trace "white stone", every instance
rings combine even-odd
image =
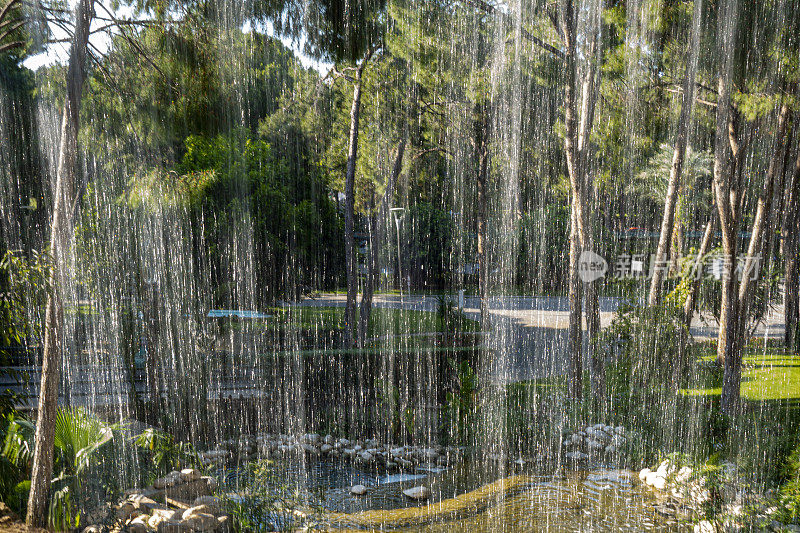
[[[305,443],[315,444],[320,441],[320,436],[317,434],[306,434],[302,436],[300,440]]]
[[[580,461],[588,459],[589,455],[579,451],[573,451],[565,454],[565,458],[569,460]]]
[[[314,446],[310,444],[305,443],[301,445],[303,450],[304,451],[310,454],[314,455],[319,454],[319,450]]]
[[[638,478],[639,476],[640,481],[645,482],[646,480],[647,475],[651,472],[651,468],[645,468],[640,471]]]
[[[360,458],[360,460],[366,463],[372,462],[374,460],[374,456],[369,452],[367,451],[363,451],[365,452],[360,453],[358,457]]]
[[[652,482],[652,486],[656,489],[664,491],[665,487],[666,487],[667,481],[665,477],[660,476],[656,475],[658,476],[655,476]]]
[[[201,474],[200,471],[192,468],[188,468],[180,471],[180,479],[185,482],[195,481],[201,478]]]
[[[678,472],[675,477],[675,481],[678,483],[683,483],[687,482],[693,473],[693,469],[687,466],[683,466]]]
[[[412,499],[419,500],[427,499],[430,495],[430,489],[424,486],[419,486],[404,490],[403,489],[403,494],[408,497]]]
[[[332,449],[333,451],[333,446],[329,444],[326,443],[321,446],[320,451],[325,454],[329,453]]]
[[[601,450],[605,448],[605,445],[601,442],[597,440],[588,440],[587,442],[587,446],[589,450]]]
[[[354,495],[362,495],[366,494],[367,490],[367,487],[363,485],[359,484],[355,485],[350,488],[350,493]]]
[[[713,523],[709,521],[705,520],[696,524],[693,529],[694,533],[715,533],[716,529]]]

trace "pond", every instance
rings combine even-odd
[[[276,483],[271,489],[294,489],[320,517],[320,521],[335,529],[378,529],[390,531],[483,531],[487,532],[502,531],[684,531],[691,528],[660,512],[658,500],[652,491],[639,481],[636,473],[629,470],[599,467],[586,470],[559,470],[545,474],[542,468],[524,469],[509,473],[475,464],[467,458],[449,467],[420,467],[403,474],[388,474],[333,460],[317,460],[306,462],[275,462],[267,484]],[[233,469],[224,476],[226,491],[247,491],[248,480]],[[430,488],[430,498],[416,502],[402,492],[417,486]],[[352,494],[350,488],[361,484],[367,489],[364,495]]]

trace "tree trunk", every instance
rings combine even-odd
[[[575,15],[572,0],[563,0],[560,11],[560,22],[564,52],[564,62],[566,74],[564,93],[564,118],[565,126],[564,145],[571,192],[571,209],[569,275],[569,298],[570,310],[568,347],[570,366],[570,395],[578,400],[582,395],[582,289],[579,273],[579,261],[583,245],[581,226],[584,219],[582,200],[583,196],[583,181],[580,176],[577,134],[577,105],[575,93],[577,72],[575,22]]]
[[[80,105],[86,73],[85,67],[90,24],[93,17],[93,0],[80,0],[76,10],[75,30],[70,52],[66,82],[66,93],[62,117],[60,145],[58,157],[51,226],[50,247],[53,263],[50,278],[51,291],[46,305],[43,358],[31,482],[26,519],[28,525],[43,528],[46,524],[53,463],[55,420],[57,410],[60,363],[64,337],[64,324],[62,290],[65,280],[65,266],[69,244],[73,234],[72,219],[75,189],[75,172]]]
[[[791,177],[788,181],[788,196],[786,214],[788,231],[784,235],[784,266],[785,278],[784,313],[785,333],[784,340],[786,349],[796,353],[800,347],[798,327],[800,323],[800,264],[800,236],[797,229],[800,224],[800,140],[799,142],[794,169]]]
[[[354,234],[355,228],[355,208],[354,187],[358,150],[358,142],[362,84],[363,71],[372,54],[372,50],[369,50],[357,68],[354,83],[354,88],[352,104],[350,115],[350,126],[347,163],[345,181],[345,252],[347,291],[344,323],[344,340],[346,347],[351,348],[356,344],[356,303],[358,288],[358,276]]]
[[[601,397],[603,386],[603,366],[599,353],[595,353],[592,345],[599,332],[600,327],[598,297],[593,281],[582,286],[579,271],[582,252],[593,251],[593,240],[591,218],[588,206],[591,188],[588,172],[588,157],[598,85],[597,66],[601,57],[598,37],[600,12],[591,13],[593,20],[584,53],[588,60],[588,68],[581,84],[582,90],[581,112],[579,118],[576,92],[577,72],[577,55],[576,16],[572,0],[564,0],[559,11],[561,36],[564,47],[564,63],[566,75],[564,94],[564,122],[565,126],[564,145],[571,192],[571,214],[569,284],[570,318],[568,346],[570,362],[570,379],[573,383],[572,394],[577,397],[581,395],[582,337],[582,292],[585,290],[587,323],[591,351],[592,391],[595,397]]]
[[[477,154],[476,199],[477,207],[477,241],[478,285],[481,327],[484,332],[490,328],[489,319],[488,296],[488,282],[487,231],[487,207],[488,199],[487,188],[488,184],[489,136],[489,104],[484,103],[475,105],[475,122],[474,143]]]
[[[702,0],[695,0],[694,5],[691,44],[689,52],[690,56],[684,82],[681,110],[677,127],[674,150],[664,208],[658,245],[653,264],[651,268],[653,274],[648,299],[648,305],[653,306],[657,305],[660,299],[660,293],[666,269],[660,267],[666,263],[672,237],[679,194],[681,177],[687,145],[689,120],[693,109],[695,81],[699,53],[700,23],[702,16]]]
[[[687,297],[684,303],[684,314],[686,331],[689,331],[696,305],[696,299],[702,280],[702,261],[710,249],[713,238],[714,230],[716,226],[717,217],[713,212],[707,224],[695,259],[695,268],[700,270],[692,273],[696,276],[692,281]]]
[[[370,249],[368,271],[360,305],[358,338],[361,348],[365,345],[374,292],[378,275],[379,250],[384,238],[384,230],[389,211],[389,205],[398,178],[402,170],[402,164],[406,143],[405,136],[398,144],[394,165],[386,184],[386,188],[380,202],[377,212],[372,218],[370,237]]]
[[[738,341],[744,344],[749,313],[750,301],[755,283],[753,278],[759,276],[762,267],[768,219],[772,211],[772,204],[775,188],[775,181],[784,157],[784,148],[786,141],[787,126],[789,121],[789,106],[785,103],[781,105],[778,118],[773,151],[758,202],[756,214],[752,224],[751,235],[739,285],[738,299],[739,313],[739,321],[737,335]]]
[[[582,288],[578,268],[578,264],[581,248],[576,218],[577,209],[573,206],[571,215],[570,230],[569,271],[569,306],[570,307],[568,341],[569,371],[569,393],[572,398],[579,400],[582,396],[583,386],[582,381],[583,375],[582,360]]]
[[[734,57],[734,44],[738,23],[737,0],[725,0],[720,7],[717,42],[721,63],[718,78],[718,94],[716,116],[714,170],[714,190],[720,222],[725,265],[723,276],[717,358],[724,364],[724,372],[722,392],[722,410],[727,413],[732,413],[738,405],[741,374],[740,358],[736,350],[735,334],[737,327],[737,289],[734,273],[736,260],[738,209],[739,201],[732,178],[736,175],[733,159],[742,154],[736,152],[736,125],[732,118],[731,91]]]

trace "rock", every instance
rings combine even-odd
[[[200,471],[192,468],[187,468],[180,471],[180,479],[184,482],[194,481],[200,479],[201,475]]]
[[[605,449],[605,445],[600,441],[596,440],[588,440],[587,445],[588,449],[591,451],[598,451],[603,450]]]
[[[218,530],[222,533],[227,533],[232,530],[231,521],[227,515],[216,517],[219,525]]]
[[[163,522],[176,519],[180,519],[180,512],[167,509],[156,509],[146,522],[148,526],[153,529],[158,529],[158,526]]]
[[[222,502],[216,496],[204,495],[196,498],[193,503],[193,506],[205,506],[209,508],[213,514],[218,514],[222,508]]]
[[[303,450],[307,453],[314,455],[315,455],[319,454],[319,450],[314,446],[310,444],[305,443],[301,445]]]
[[[119,505],[115,512],[117,519],[125,521],[129,519],[133,515],[138,513],[138,508],[133,502],[127,501]]]
[[[216,490],[218,486],[216,479],[210,476],[202,476],[200,479],[205,482],[207,486],[209,491],[212,492]]]
[[[666,478],[656,475],[652,481],[652,485],[655,489],[664,491],[663,490],[665,489],[667,483]]]
[[[404,495],[412,499],[417,500],[422,500],[427,499],[430,495],[430,491],[427,487],[423,486],[419,486],[411,488],[402,491]]]
[[[645,482],[646,478],[646,477],[651,471],[651,469],[647,468],[645,468],[640,471],[638,478],[639,476],[640,481]]]
[[[690,478],[693,472],[693,469],[687,466],[683,466],[678,472],[675,477],[676,483],[686,483]]]
[[[608,442],[610,440],[610,436],[601,428],[591,428],[586,431],[587,435],[598,441],[604,442]]]
[[[613,444],[609,444],[611,445],[606,446],[604,450],[606,454],[612,455],[617,453],[617,448]]]
[[[304,443],[313,444],[317,444],[320,440],[320,436],[317,434],[306,434],[301,437],[300,441]]]
[[[329,444],[325,443],[327,444],[323,444],[320,449],[321,453],[326,454],[332,451],[333,450],[333,446]]]
[[[573,451],[565,454],[564,457],[569,460],[576,461],[581,461],[586,460],[589,458],[588,454],[578,451]]]
[[[184,511],[182,515],[183,523],[190,525],[194,531],[213,531],[220,525],[213,513],[213,511],[208,505],[199,505],[201,506],[192,507]]]
[[[174,471],[161,478],[156,479],[153,484],[153,487],[157,489],[164,489],[169,488],[174,486],[182,481],[181,477],[181,473],[177,471]]]
[[[104,530],[102,526],[95,525],[91,525],[86,527],[82,530],[82,533],[102,533]]]
[[[168,520],[160,523],[157,529],[158,533],[191,533],[193,530],[192,526],[188,524],[181,520]]]
[[[365,463],[369,463],[373,461],[374,457],[371,452],[365,451],[361,453],[360,453],[358,457],[359,457],[361,461]]]
[[[145,514],[141,514],[135,518],[126,526],[126,530],[131,533],[144,533],[148,530],[148,525],[147,521],[149,517]]]
[[[138,494],[132,496],[128,499],[127,503],[131,503],[135,508],[141,512],[144,512],[149,514],[151,510],[162,507],[163,506],[151,498]]]
[[[677,470],[675,466],[668,460],[663,460],[659,465],[657,470],[664,478],[672,474]]]
[[[716,528],[713,523],[707,520],[703,520],[695,525],[693,529],[694,533],[716,533]]]
[[[363,485],[359,484],[360,485],[355,485],[350,488],[350,493],[354,495],[362,495],[366,494],[367,490],[367,487]]]
[[[202,478],[197,480],[173,486],[173,487],[166,489],[166,496],[173,499],[188,501],[194,501],[197,497],[205,495],[211,495],[211,491],[208,482]]]
[[[325,436],[323,440],[325,444],[332,445],[334,444],[334,438],[329,434]]]

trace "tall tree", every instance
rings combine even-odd
[[[683,87],[683,94],[680,113],[677,126],[670,176],[666,196],[657,250],[654,258],[655,268],[652,267],[652,276],[648,300],[648,305],[654,306],[659,302],[661,287],[666,271],[661,266],[666,262],[673,234],[676,210],[679,196],[681,176],[683,169],[687,146],[689,120],[692,114],[694,99],[695,82],[700,48],[700,40],[703,0],[695,0],[693,9],[691,38],[686,71]]]
[[[590,19],[586,36],[582,41],[587,43],[586,49],[579,51],[577,14],[572,0],[562,0],[557,20],[564,51],[564,148],[570,185],[571,199],[570,249],[569,256],[569,295],[570,313],[568,339],[568,351],[570,359],[570,392],[575,397],[582,396],[582,381],[583,340],[582,323],[584,290],[586,299],[587,324],[591,341],[599,332],[599,310],[596,287],[591,281],[583,285],[579,270],[583,252],[593,252],[594,241],[592,232],[589,201],[592,184],[587,168],[591,134],[599,84],[597,78],[599,71],[600,44],[598,35],[600,18],[599,7]],[[591,361],[593,394],[599,397],[602,389],[600,355],[593,353]],[[578,95],[578,63],[581,51],[589,62],[580,82],[583,94]]]
[[[353,347],[357,341],[357,326],[356,319],[358,284],[358,269],[355,245],[355,181],[358,150],[359,127],[361,108],[361,99],[364,70],[375,51],[370,47],[355,69],[355,75],[353,79],[353,94],[350,115],[350,123],[347,161],[344,190],[345,200],[345,254],[347,289],[346,303],[344,321],[346,346]]]
[[[91,22],[94,15],[94,0],[80,0],[75,11],[75,23],[66,77],[66,94],[62,112],[62,117],[50,235],[50,248],[53,264],[50,280],[50,293],[46,306],[43,359],[30,492],[26,520],[30,526],[44,527],[46,523],[50,484],[52,475],[55,423],[58,395],[59,371],[64,339],[64,322],[62,290],[66,275],[66,264],[69,245],[73,232],[72,216],[76,200],[75,169],[77,156],[80,107],[86,73],[87,48]]]
[[[796,352],[800,349],[800,309],[800,248],[800,232],[796,231],[800,224],[800,127],[798,127],[798,145],[795,163],[790,177],[787,181],[786,194],[787,194],[786,207],[787,230],[784,240],[784,273],[785,277],[784,298],[784,321],[785,327],[784,342],[786,349]]]

